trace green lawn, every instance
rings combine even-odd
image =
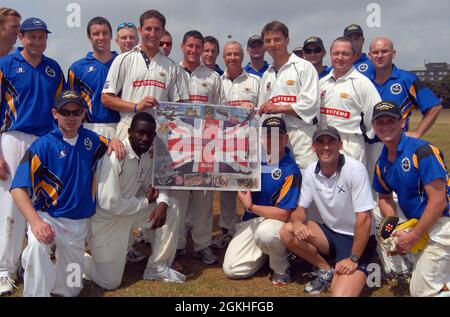
[[[123,284],[116,291],[104,291],[91,282],[87,282],[80,296],[106,296],[110,297],[123,296],[162,296],[166,297],[188,296],[241,296],[245,297],[252,296],[270,297],[277,296],[309,296],[302,290],[307,280],[302,274],[308,272],[308,267],[304,265],[298,265],[293,268],[293,283],[283,287],[272,286],[270,270],[267,266],[252,278],[238,281],[226,279],[220,264],[208,266],[191,257],[192,243],[189,238],[188,254],[178,259],[184,269],[183,273],[187,274],[187,281],[182,284],[174,284],[141,280],[146,263],[128,263],[125,269]],[[444,152],[446,158],[450,158],[450,144],[448,137],[450,122],[450,110],[444,110],[435,124],[425,138],[432,142]],[[362,296],[408,296],[408,285],[404,283],[399,284],[383,282],[382,287],[370,289],[366,288],[363,292]],[[218,233],[219,196],[216,192],[214,196],[215,233]],[[152,251],[142,245],[135,246],[148,255]],[[18,282],[19,289],[12,296],[21,296],[23,283]],[[412,129],[420,119],[420,114],[412,118]],[[219,263],[223,262],[224,250],[217,251],[219,258]],[[325,293],[321,296],[329,296],[329,293]]]

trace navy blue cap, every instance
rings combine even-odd
[[[74,103],[78,104],[82,109],[83,107],[83,100],[81,96],[75,91],[71,90],[63,90],[56,96],[55,101],[54,107],[56,110],[60,110],[63,106],[69,103]]]
[[[46,31],[47,33],[51,33],[47,28],[47,27],[46,23],[42,20],[38,18],[34,17],[30,17],[23,21],[20,27],[20,32],[23,33],[27,31],[42,30]]]
[[[402,116],[400,108],[394,103],[392,102],[385,101],[381,101],[376,104],[373,109],[372,120],[372,122],[381,116],[385,116],[384,115],[393,117],[399,120]]]
[[[352,24],[348,26],[344,29],[344,37],[348,37],[351,34],[355,33],[360,35],[363,36],[363,32],[362,27],[356,24]]]
[[[268,117],[263,121],[262,126],[263,128],[267,128],[267,133],[270,133],[271,129],[280,129],[277,131],[281,134],[285,134],[287,133],[287,129],[285,123],[285,122],[282,118],[278,117]]]

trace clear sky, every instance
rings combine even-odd
[[[19,11],[23,18],[35,16],[44,20],[52,32],[49,37],[46,55],[57,60],[65,72],[72,62],[85,56],[91,48],[86,36],[86,26],[89,20],[96,16],[103,16],[111,22],[115,38],[115,29],[120,22],[127,21],[138,23],[140,14],[149,9],[156,9],[165,15],[167,22],[166,28],[173,34],[174,44],[171,56],[175,61],[181,61],[181,53],[179,47],[183,34],[188,30],[197,29],[205,35],[215,35],[222,45],[229,39],[240,41],[245,46],[249,36],[260,33],[265,24],[275,19],[286,23],[290,30],[290,49],[301,45],[308,36],[315,35],[322,38],[327,48],[333,39],[341,35],[345,26],[354,23],[360,24],[365,32],[365,52],[372,38],[379,36],[386,36],[392,39],[397,50],[396,65],[409,70],[417,66],[423,66],[424,62],[450,62],[450,0],[401,0],[395,1],[381,0],[377,1],[347,0],[334,1],[328,0],[228,0],[224,1],[210,0],[134,0],[117,1],[96,0],[2,0],[1,6],[11,7]],[[72,17],[79,12],[80,27],[67,24],[68,18],[73,23],[78,21]],[[223,65],[221,54],[217,62]],[[329,54],[324,59],[329,66]],[[118,50],[114,42],[111,49]],[[265,57],[270,63],[270,55]]]

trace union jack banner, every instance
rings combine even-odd
[[[247,108],[232,106],[161,102],[156,111],[156,117],[158,138],[154,141],[154,186],[158,188],[200,190],[236,191],[243,190],[260,191],[260,175],[261,171],[258,129],[258,118],[254,110]]]

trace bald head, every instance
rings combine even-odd
[[[377,72],[384,70],[388,72],[392,69],[393,60],[396,54],[393,43],[390,39],[383,37],[378,37],[371,41],[369,52],[368,54],[374,65],[376,73]]]
[[[377,38],[373,39],[370,45],[370,48],[368,49],[372,50],[372,46],[373,46],[377,43],[381,43],[385,46],[387,46],[392,50],[394,50],[394,46],[392,41],[388,38],[384,37],[375,37]]]

